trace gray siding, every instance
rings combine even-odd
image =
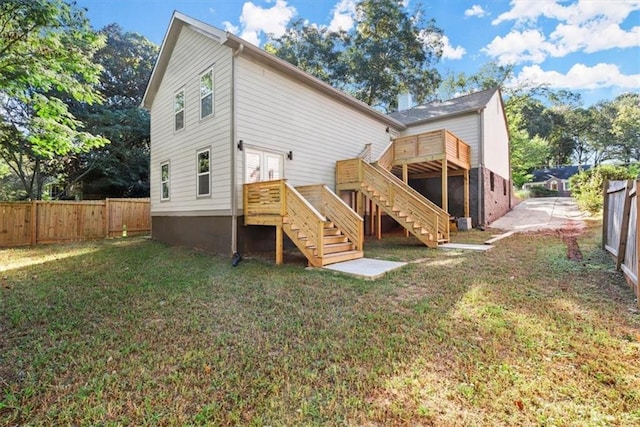
[[[166,214],[170,212],[211,212],[215,214],[229,213],[231,208],[230,195],[231,102],[232,50],[188,28],[184,27],[181,32],[151,109],[151,209],[154,214]],[[196,197],[196,151],[207,147],[211,148],[211,197],[201,198]],[[214,116],[200,121],[200,75],[210,67],[214,67]],[[174,116],[173,105],[175,92],[183,86],[185,90],[185,129],[174,133]],[[169,201],[160,201],[160,163],[170,161],[170,180],[171,192]]]
[[[284,176],[293,185],[323,183],[335,190],[335,164],[337,160],[353,158],[360,154],[368,142],[373,144],[373,158],[377,157],[390,142],[390,134],[386,131],[387,125],[354,110],[314,89],[292,80],[272,69],[241,56],[236,59],[236,77],[237,138],[247,146],[279,153],[293,152],[293,160],[287,160],[285,155]],[[243,183],[244,157],[241,153],[237,159],[239,183]]]

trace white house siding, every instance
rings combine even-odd
[[[185,26],[181,31],[151,109],[151,213],[161,215],[230,214],[230,191],[231,98],[232,50]],[[211,197],[197,198],[196,177],[196,152],[205,148],[211,148]],[[214,67],[214,116],[200,121],[200,75],[210,67]],[[174,94],[183,86],[185,90],[185,129],[174,133]],[[170,161],[170,201],[160,201],[160,164],[166,161]]]
[[[368,143],[372,143],[372,150],[374,159],[389,144],[390,137],[385,123],[357,111],[316,90],[291,79],[273,69],[241,56],[236,59],[236,85],[237,137],[246,146],[284,154],[293,151],[293,160],[284,159],[284,174],[290,185],[301,185],[323,183],[335,190],[335,165],[337,160],[357,157]],[[244,156],[240,152],[237,159],[238,171],[244,171]],[[239,183],[243,182],[244,176],[239,172]]]
[[[484,147],[485,166],[490,170],[498,174],[505,179],[510,180],[509,149],[509,137],[500,99],[498,92],[496,92],[487,105],[483,113],[483,124],[485,136]]]
[[[413,135],[441,129],[447,129],[452,132],[470,146],[471,152],[471,167],[477,167],[479,163],[478,157],[479,135],[479,119],[477,113],[473,112],[468,114],[447,118],[440,120],[436,120],[410,126],[399,134],[400,137]]]

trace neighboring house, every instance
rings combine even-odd
[[[373,204],[397,221],[429,247],[448,240],[449,214],[406,186],[407,174],[404,183],[389,172],[400,165],[430,169],[443,175],[469,170],[469,148],[463,141],[443,129],[429,133],[424,128],[416,128],[416,148],[421,154],[407,157],[409,151],[395,152],[393,136],[408,134],[408,126],[394,117],[385,115],[278,58],[231,34],[177,12],[172,17],[142,103],[151,112],[151,194],[152,238],[169,243],[200,248],[222,254],[271,250],[276,241],[277,261],[281,261],[282,240],[284,232],[315,266],[362,256],[363,216],[372,213]],[[456,200],[469,196],[467,186],[454,194]],[[432,155],[426,152],[434,146],[444,154]],[[339,192],[340,199],[327,189]]]
[[[569,179],[574,175],[582,171],[588,170],[591,166],[587,165],[572,165],[553,168],[548,168],[530,171],[530,173],[533,177],[532,181],[523,184],[522,189],[527,190],[537,186],[546,188],[546,189],[558,192],[558,196],[563,197],[571,197],[571,191]]]
[[[471,199],[470,214],[474,226],[489,224],[502,216],[513,207],[508,128],[500,91],[494,88],[444,101],[434,101],[388,115],[404,124],[408,127],[400,132],[400,137],[445,128],[464,140],[471,147],[471,170],[469,174]],[[439,180],[431,178],[426,174],[423,179],[417,174],[410,184],[429,198],[436,200],[441,196],[441,186]],[[449,212],[454,216],[463,216],[463,201],[457,195],[463,184],[463,177],[450,175],[448,187],[450,192]],[[399,105],[406,104],[400,101]]]

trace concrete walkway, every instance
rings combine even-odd
[[[564,227],[568,221],[577,221],[579,226],[584,226],[583,218],[587,215],[580,211],[574,199],[566,197],[550,197],[548,198],[535,198],[525,199],[512,210],[502,217],[490,224],[490,228],[503,230],[516,231],[530,231],[559,229]]]

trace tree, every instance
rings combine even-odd
[[[617,140],[617,144],[621,155],[620,160],[627,164],[633,160],[640,161],[640,94],[636,93],[630,93],[624,94],[616,98],[613,102],[613,106],[616,114],[612,121],[611,131],[613,135]]]
[[[422,11],[416,10],[412,15],[400,0],[362,0],[357,3],[354,27],[347,32],[338,33],[306,24],[301,21],[292,23],[283,37],[273,39],[267,46],[267,50],[303,69],[307,72],[339,88],[343,89],[369,105],[388,111],[397,108],[397,95],[404,92],[411,92],[417,101],[421,102],[433,96],[441,78],[434,66],[442,54],[442,33],[433,20],[425,20]]]
[[[82,10],[61,0],[4,0],[0,5],[0,156],[19,178],[25,190],[27,198],[35,199],[41,196],[47,168],[54,157],[74,152],[80,152],[107,143],[107,139],[82,131],[82,124],[70,112],[63,98],[68,97],[76,101],[92,104],[101,100],[93,85],[97,83],[100,67],[92,62],[93,53],[104,44],[102,38],[92,32]]]
[[[112,24],[102,29],[99,34],[106,37],[106,45],[95,54],[95,61],[104,68],[97,89],[104,99],[104,103],[99,105],[88,105],[84,103],[71,103],[71,112],[85,124],[85,128],[90,132],[103,135],[111,141],[109,145],[83,153],[74,154],[67,157],[64,169],[64,180],[68,188],[81,181],[84,195],[94,197],[147,197],[149,193],[149,164],[150,120],[148,112],[139,108],[158,52],[158,47],[143,36],[135,33],[125,32],[116,24]]]
[[[350,39],[346,32],[329,31],[327,27],[320,27],[306,24],[301,18],[289,24],[284,34],[280,37],[269,42],[264,46],[267,52],[274,54],[310,74],[326,82],[335,87],[342,88],[346,85],[345,77],[348,73],[347,64],[343,57],[343,52]]]
[[[430,20],[425,22],[420,11],[412,18],[399,0],[363,0],[356,5],[356,20],[353,41],[347,50],[346,55],[350,70],[351,86],[355,96],[369,105],[380,107],[388,111],[397,108],[397,95],[402,92],[408,92],[413,94],[417,102],[421,103],[433,95],[441,80],[439,73],[433,66],[442,56],[442,31],[435,26],[435,20]]]

